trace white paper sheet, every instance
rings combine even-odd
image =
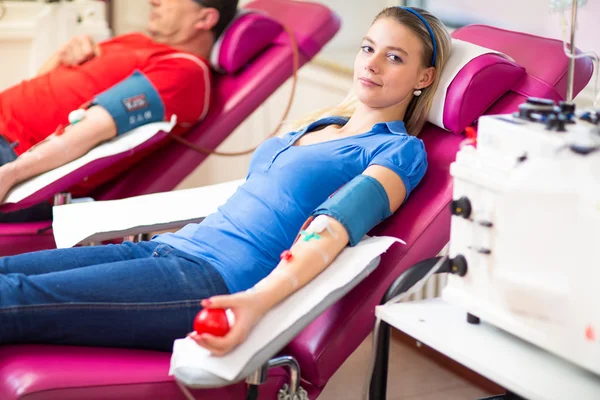
[[[53,207],[53,230],[57,248],[67,248],[82,243],[119,238],[125,236],[180,227],[188,223],[201,221],[205,217],[216,211],[218,207],[225,203],[244,181],[243,179],[204,187],[140,196],[119,200],[92,202],[65,205]]]
[[[207,372],[229,381],[234,380],[257,352],[265,347],[279,335],[312,310],[330,293],[346,285],[350,282],[368,266],[370,262],[383,253],[395,242],[405,243],[398,239],[391,237],[373,237],[362,240],[357,246],[345,248],[331,265],[327,268],[309,284],[299,290],[268,312],[263,318],[253,329],[245,341],[233,351],[224,357],[213,357],[204,349],[188,338],[176,340],[174,344],[174,350],[171,361],[170,374],[177,376],[178,368],[192,369],[205,372],[198,374],[203,376]]]
[[[55,169],[39,175],[16,186],[11,190],[0,204],[9,203],[17,203],[72,172],[93,161],[122,153],[130,150],[145,142],[161,131],[166,132],[170,132],[176,122],[175,118],[170,122],[160,122],[144,125],[118,137],[104,143],[94,148],[83,156],[73,161]]]

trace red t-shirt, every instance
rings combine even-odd
[[[155,42],[145,35],[136,33],[119,36],[107,41],[100,43],[101,55],[79,66],[71,67],[61,66],[43,75],[22,82],[0,93],[0,134],[10,142],[18,141],[19,145],[14,149],[19,155],[54,132],[58,126],[68,124],[68,114],[93,98],[100,93],[120,82],[138,69],[150,80],[160,94],[164,104],[167,121],[176,113],[179,126],[190,126],[203,118],[207,114],[210,97],[211,73],[206,60]]]

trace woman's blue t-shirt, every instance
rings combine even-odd
[[[339,117],[329,117],[314,122],[301,131],[289,133],[282,137],[268,139],[257,148],[251,160],[247,179],[218,211],[207,217],[200,224],[189,224],[177,232],[158,235],[153,240],[170,245],[175,248],[206,260],[220,272],[231,293],[249,289],[271,272],[279,262],[279,255],[291,246],[303,224],[313,211],[333,193],[371,165],[380,165],[395,171],[404,182],[408,196],[422,178],[427,168],[426,154],[422,140],[407,134],[402,121],[375,124],[369,132],[319,143],[300,146],[292,146],[302,135],[320,126],[333,124],[344,125],[348,119]]]

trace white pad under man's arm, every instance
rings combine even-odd
[[[199,222],[205,217],[214,212],[231,197],[244,180],[243,179],[220,184],[191,189],[140,196],[119,200],[79,203],[53,207],[53,230],[57,248],[67,248],[79,244],[119,238],[124,236],[176,228],[184,226],[188,223]]]
[[[27,180],[12,189],[1,203],[18,203],[24,200],[28,200],[46,187],[59,181],[66,178],[69,175],[79,170],[82,172],[87,168],[92,166],[94,162],[105,158],[131,152],[131,150],[136,148],[151,140],[160,140],[168,134],[176,123],[176,118],[169,122],[158,122],[142,126],[131,131],[99,145],[80,158],[54,169]],[[72,185],[72,182],[65,181],[65,190]],[[45,198],[40,198],[32,202],[35,203],[45,200]]]

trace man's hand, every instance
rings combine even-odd
[[[87,35],[80,35],[72,38],[58,50],[58,59],[62,65],[70,66],[74,66],[82,64],[100,55],[100,47],[94,42],[92,38]]]
[[[55,69],[60,65],[71,66],[79,65],[96,57],[101,54],[100,47],[88,35],[81,35],[72,38],[48,59],[40,68],[37,73],[38,76],[45,74]]]
[[[0,167],[0,203],[1,205],[8,192],[16,183],[15,179],[15,175],[12,167],[15,165],[11,162]]]

